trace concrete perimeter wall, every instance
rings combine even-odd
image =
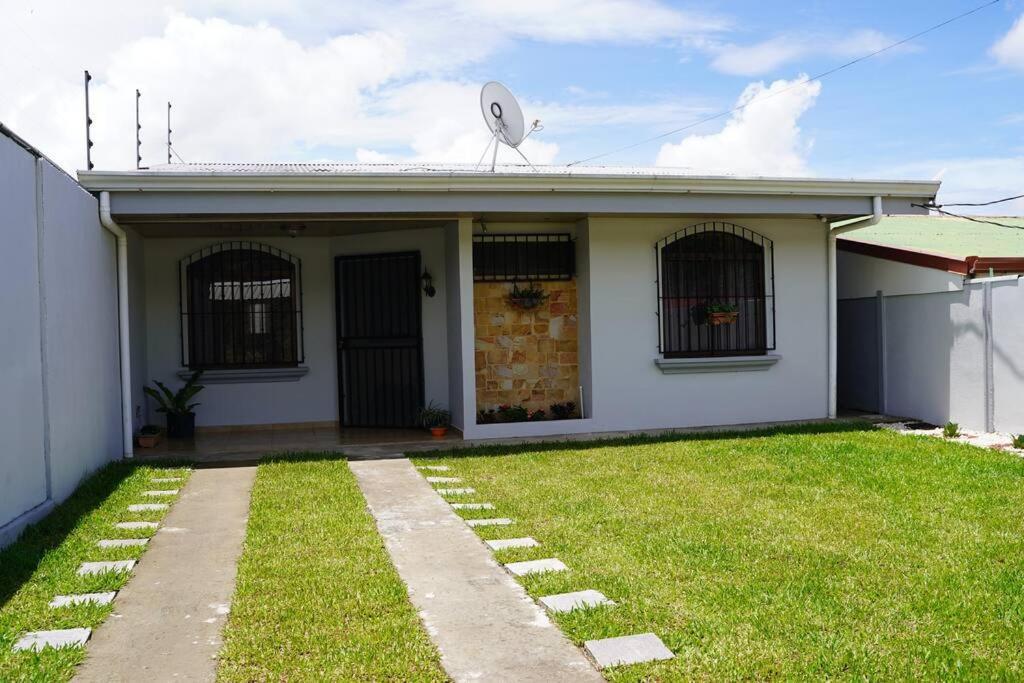
[[[96,199],[48,160],[6,135],[0,135],[0,194],[5,242],[5,264],[0,274],[3,325],[0,329],[0,379],[5,387],[0,399],[0,531],[0,547],[14,540],[24,526],[39,519],[72,492],[84,477],[106,462],[121,456],[120,403],[114,239],[99,225]]]

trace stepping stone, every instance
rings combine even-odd
[[[130,572],[136,564],[136,560],[121,560],[117,561],[83,562],[76,573],[81,576],[100,574],[108,572]]]
[[[545,559],[508,563],[504,565],[508,571],[517,576],[523,576],[537,573],[563,571],[568,570],[568,567],[561,561],[555,558],[549,558]]]
[[[662,642],[659,637],[652,633],[588,641],[584,642],[584,647],[600,668],[653,661],[671,659],[675,656]]]
[[[146,511],[165,510],[169,508],[169,505],[164,503],[155,503],[151,504],[133,504],[128,506],[128,510],[134,512]]]
[[[443,465],[430,465],[426,466],[420,466],[416,468],[420,470],[433,471],[449,471],[451,467]]]
[[[163,496],[173,496],[178,494],[179,489],[170,489],[168,490],[154,490],[144,491],[142,495],[154,497]]]
[[[128,530],[151,529],[156,529],[160,524],[156,522],[134,521],[132,522],[120,522],[115,524],[116,528]]]
[[[487,526],[501,526],[513,524],[513,520],[506,518],[490,518],[488,519],[475,519],[465,520],[470,527]]]
[[[536,540],[530,537],[494,540],[486,540],[485,542],[491,549],[496,551],[505,549],[518,548],[535,547],[540,545]]]
[[[615,603],[598,591],[594,590],[586,590],[582,591],[552,595],[539,598],[541,603],[548,611],[555,613],[570,612],[577,609],[584,609],[604,605],[614,606]]]
[[[439,496],[466,496],[477,493],[475,488],[434,488]]]
[[[38,652],[48,647],[58,649],[68,647],[83,647],[91,634],[91,628],[73,628],[71,629],[31,632],[24,635],[13,645],[13,652],[32,650]]]
[[[483,510],[490,510],[495,509],[493,504],[488,502],[480,503],[461,503],[455,502],[450,504],[453,509]]]
[[[426,476],[426,481],[430,483],[458,483],[462,481],[462,479],[458,477],[434,476]]]
[[[111,548],[130,547],[145,546],[149,540],[148,538],[144,538],[140,539],[106,539],[98,541],[97,545],[101,548]]]
[[[157,477],[149,479],[153,483],[170,483],[182,481],[182,477]]]
[[[91,604],[104,605],[112,602],[116,594],[113,590],[109,592],[92,593],[69,595],[58,595],[48,604],[52,608],[57,608],[85,604]]]

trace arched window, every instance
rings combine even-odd
[[[192,369],[214,369],[292,367],[302,362],[301,264],[299,260],[275,248],[253,242],[229,242],[208,247],[185,258],[180,262],[181,295],[182,364]]]
[[[660,332],[660,350],[665,357],[757,355],[774,348],[773,246],[771,240],[732,223],[711,222],[692,226],[666,237],[657,244]]]

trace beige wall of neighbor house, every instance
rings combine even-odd
[[[0,451],[0,547],[12,541],[28,523],[34,522],[73,492],[83,478],[103,464],[122,455],[114,239],[99,225],[97,201],[44,157],[0,133],[0,204],[3,208],[6,264],[0,272],[3,293],[4,326],[0,331],[0,375],[4,380],[4,398],[0,400],[0,431],[4,443]]]
[[[447,305],[444,228],[400,230],[331,237],[257,238],[253,240],[281,249],[301,260],[304,357],[308,373],[294,381],[207,383],[196,412],[198,426],[226,426],[338,421],[339,414],[335,315],[334,256],[407,251],[420,251],[422,266],[432,274],[436,295],[422,298],[425,399],[447,407],[449,400]],[[182,370],[178,280],[179,260],[198,250],[224,241],[228,238],[189,238],[153,238],[144,240],[145,272],[146,359],[150,381],[157,379],[176,387],[183,382],[177,375]],[[149,419],[162,424],[162,418],[153,412],[155,406],[148,405]]]

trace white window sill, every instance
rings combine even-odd
[[[776,354],[765,354],[767,355],[722,357],[678,358],[657,358],[653,360],[655,364],[663,374],[686,374],[720,372],[764,371],[776,364],[782,357]]]
[[[297,381],[310,372],[308,366],[295,366],[297,367],[275,368],[221,369],[204,371],[200,379],[200,384],[264,383],[277,382],[290,382]],[[186,368],[178,371],[177,376],[184,381],[191,377],[193,371]]]

